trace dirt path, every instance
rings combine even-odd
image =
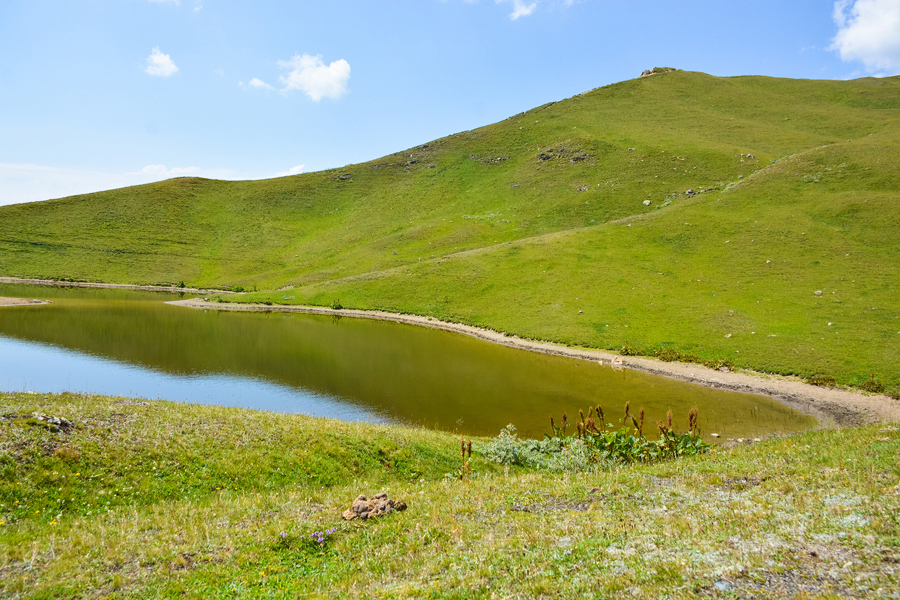
[[[48,304],[48,301],[43,301],[35,299],[18,298],[0,297],[0,307],[11,306],[36,305]]]
[[[216,290],[192,288],[182,288],[175,286],[141,285],[117,284],[82,282],[72,282],[52,280],[31,279],[27,279],[8,277],[0,277],[0,283],[40,285],[63,287],[103,288],[108,289],[120,289],[146,291],[153,291],[176,292],[211,294],[230,294],[234,292],[228,290]]]
[[[385,320],[440,329],[465,334],[487,341],[525,350],[598,362],[609,365],[614,369],[627,368],[718,389],[764,395],[814,416],[825,426],[833,424],[844,426],[900,421],[900,402],[887,396],[867,395],[841,389],[812,386],[798,379],[749,371],[733,372],[720,372],[701,365],[662,361],[640,357],[624,357],[607,352],[565,346],[528,340],[486,329],[414,315],[347,309],[336,310],[324,307],[294,306],[275,306],[205,302],[198,298],[168,302],[168,304],[203,309],[242,311],[292,312]]]

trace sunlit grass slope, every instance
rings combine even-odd
[[[228,408],[131,401],[101,396],[0,394],[0,596],[38,598],[509,598],[886,597],[898,588],[900,437],[895,427],[823,430],[685,459],[564,474],[502,467],[485,459],[485,440],[475,438],[470,477],[460,482],[459,441],[451,435],[424,430],[349,423]],[[369,495],[384,490],[410,508],[374,521],[344,523],[339,516],[359,493]],[[67,417],[75,425],[67,432],[51,432],[20,417],[36,411]],[[335,529],[320,546],[308,534]]]
[[[312,285],[290,292],[298,303],[326,304],[336,297],[344,305],[428,314],[518,334],[584,346],[619,349],[627,344],[645,353],[668,348],[705,359],[728,359],[740,366],[797,375],[829,374],[846,384],[860,384],[872,376],[896,391],[900,389],[900,305],[900,149],[896,125],[860,140],[819,147],[777,162],[735,186],[647,214],[609,224],[533,238],[488,249],[347,280]]]
[[[786,373],[829,373],[844,383],[858,383],[873,374],[891,389],[900,389],[900,304],[897,299],[900,204],[899,148],[900,78],[841,81],[804,81],[754,77],[718,78],[699,73],[672,72],[615,84],[370,162],[335,170],[264,181],[226,182],[187,178],[65,199],[0,208],[0,274],[127,283],[178,283],[263,289],[296,286],[289,294],[266,292],[260,299],[389,309],[441,316],[534,337],[596,347],[650,349],[669,346],[680,351]]]

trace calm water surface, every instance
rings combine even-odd
[[[494,435],[512,422],[523,436],[540,437],[548,428],[549,418],[601,403],[609,421],[617,424],[627,400],[635,413],[643,405],[650,424],[663,419],[668,408],[673,410],[679,429],[685,429],[689,407],[699,406],[701,431],[731,437],[752,437],[815,427],[815,419],[761,396],[721,391],[627,370],[619,370],[586,361],[544,355],[495,345],[459,334],[381,321],[300,314],[203,311],[164,304],[173,294],[75,288],[71,289],[0,284],[0,296],[38,298],[52,301],[50,305],[0,308],[0,390],[49,392],[72,391],[242,407],[373,422],[414,424],[472,435]]]

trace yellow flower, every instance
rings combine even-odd
[[[50,522],[50,525],[54,525],[58,523],[56,522],[58,521],[54,520]]]
[[[261,577],[265,575],[265,572],[263,571],[261,571],[260,574]]]
[[[36,510],[35,513],[36,514],[40,513],[40,510]]]
[[[76,476],[80,476],[80,472],[78,472],[74,475]]]

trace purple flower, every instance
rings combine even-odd
[[[287,536],[285,532],[283,530],[280,534],[280,536],[283,538],[281,539],[286,539]]]

